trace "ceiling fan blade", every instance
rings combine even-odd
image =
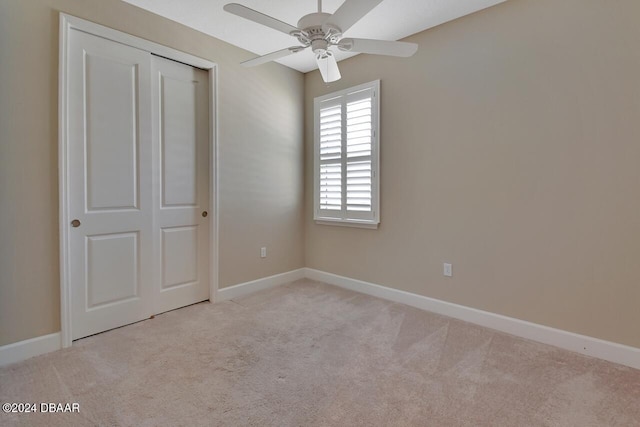
[[[224,5],[223,9],[228,12],[252,21],[269,27],[289,35],[293,31],[299,30],[296,27],[254,10],[236,3],[231,3]]]
[[[251,67],[263,64],[298,52],[306,48],[303,46],[295,46],[280,50],[261,56],[242,62],[241,64],[246,67]]]
[[[338,45],[338,49],[345,51],[370,54],[385,55],[403,57],[409,57],[416,53],[418,45],[414,43],[394,41],[390,41],[369,39],[362,39],[346,38],[341,40]]]
[[[327,19],[327,23],[337,27],[344,33],[352,26],[379,4],[383,0],[345,0],[343,4],[339,7],[333,15]]]
[[[316,60],[321,74],[324,81],[327,83],[333,82],[339,80],[341,76],[336,60],[334,56],[328,52],[328,55],[324,56],[318,55],[316,56]]]

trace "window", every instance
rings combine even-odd
[[[380,80],[319,97],[314,99],[315,133],[314,164],[314,218],[317,223],[376,228],[379,222],[379,131],[378,127],[379,95]]]

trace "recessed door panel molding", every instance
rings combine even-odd
[[[136,298],[139,294],[139,259],[138,233],[116,233],[104,235],[86,236],[86,288],[87,300],[86,309],[90,310],[98,308],[108,304],[112,304]]]
[[[135,60],[120,60],[85,50],[84,55],[84,93],[86,137],[85,141],[86,159],[85,169],[87,192],[86,202],[88,211],[138,208],[138,152],[139,142],[137,113],[139,108],[137,93],[139,74],[139,68]]]
[[[60,14],[60,143],[61,301],[62,345],[68,348],[73,340],[149,318],[156,314],[209,299],[217,290],[217,258],[215,242],[216,201],[210,192],[215,187],[215,175],[209,173],[215,163],[215,114],[215,98],[211,87],[215,81],[215,63],[68,15]]]
[[[162,207],[183,206],[188,205],[193,206],[197,205],[197,135],[196,130],[198,81],[175,78],[160,74],[160,125],[162,202]]]
[[[198,226],[193,226],[164,228],[161,230],[162,236],[162,290],[178,286],[192,284],[198,280]]]

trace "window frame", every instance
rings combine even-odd
[[[314,220],[316,224],[378,229],[380,221],[380,199],[379,195],[380,167],[379,155],[380,149],[379,113],[380,109],[380,80],[375,80],[370,82],[351,87],[314,98],[314,153]],[[320,118],[321,104],[331,100],[339,99],[341,105],[345,107],[349,95],[367,90],[372,90],[371,103],[372,107],[371,116],[372,135],[371,142],[371,213],[370,218],[365,218],[363,214],[357,211],[348,211],[345,205],[339,210],[320,210]],[[346,142],[343,137],[342,146],[342,157],[340,161],[343,166],[341,174],[342,180],[346,180],[346,169],[347,159],[344,152]],[[344,136],[346,129],[346,108],[343,113],[343,120],[340,127]]]

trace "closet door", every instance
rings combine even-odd
[[[153,314],[153,239],[152,169],[150,53],[78,31],[73,29],[70,33],[67,84],[69,137],[68,142],[68,210],[71,217],[69,271],[71,298],[72,339],[76,339],[147,318]]]
[[[157,243],[155,285],[154,294],[156,314],[162,312],[209,299],[209,225],[212,217],[208,215],[209,197],[209,85],[207,72],[184,64],[152,56],[153,114],[154,141],[156,149],[154,173],[157,183],[154,198],[155,235]]]

